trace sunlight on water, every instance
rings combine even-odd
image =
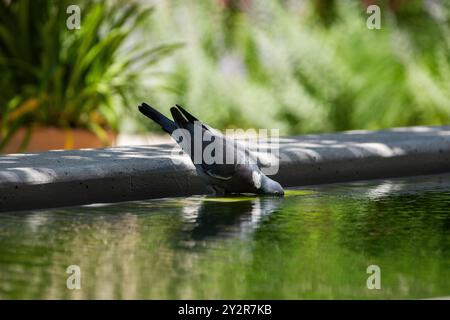
[[[224,198],[198,197],[131,202],[107,205],[8,213],[0,214],[0,298],[231,298],[326,298],[425,298],[450,296],[450,175],[436,175],[404,179],[347,183],[287,190],[285,197],[234,197]],[[68,265],[78,265],[81,270],[81,290],[69,290],[66,286]],[[369,265],[378,265],[381,271],[381,290],[368,290],[366,283],[368,276],[366,270]]]

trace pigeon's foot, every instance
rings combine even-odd
[[[209,187],[210,191],[211,189],[211,194],[208,196],[218,197],[222,197],[226,195],[226,193],[224,189],[217,186],[211,185]]]

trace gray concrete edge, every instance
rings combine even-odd
[[[9,211],[135,200],[205,194],[207,190],[200,178],[196,175],[194,167],[186,155],[174,155],[174,144],[162,144],[160,145],[121,147],[99,149],[87,149],[67,151],[52,151],[40,153],[0,155],[0,211]],[[279,138],[279,171],[272,177],[286,187],[348,181],[374,179],[450,172],[450,126],[430,126],[398,128],[380,131],[358,131]]]

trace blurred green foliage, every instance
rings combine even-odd
[[[116,130],[160,130],[134,110],[136,104],[145,101],[166,112],[174,103],[185,105],[203,120],[218,128],[237,127],[279,128],[282,134],[360,129],[376,129],[396,126],[446,124],[450,118],[450,4],[446,1],[413,0],[409,1],[380,0],[367,1],[353,0],[331,1],[318,0],[262,1],[239,0],[183,1],[168,0],[154,2],[154,13],[141,2],[71,0],[82,8],[82,29],[70,31],[66,27],[68,1],[28,0],[3,1],[0,6],[0,143],[4,144],[17,128],[33,124],[88,128],[103,137],[105,128]],[[382,30],[371,30],[366,27],[366,4],[375,3],[381,6]]]
[[[117,130],[123,106],[128,106],[127,99],[138,89],[148,67],[173,50],[177,46],[154,46],[131,40],[142,32],[142,22],[150,18],[152,9],[133,2],[124,3],[119,1],[102,2],[98,1],[38,0],[0,1],[0,148],[5,144],[18,128],[25,127],[30,129],[32,125],[55,126],[64,128],[77,127],[86,128],[94,132],[101,139],[106,139],[105,129]],[[66,10],[73,3],[81,8],[81,29],[69,30],[66,24],[69,15]]]
[[[376,129],[396,126],[445,124],[450,120],[450,48],[449,4],[444,1],[370,1],[381,6],[381,30],[371,30],[366,27],[367,14],[362,1],[219,1],[183,2],[167,1],[157,7],[157,26],[152,28],[152,32],[165,39],[185,42],[186,46],[174,56],[173,73],[162,85],[170,91],[158,90],[149,101],[165,107],[174,103],[184,104],[201,118],[217,127],[251,127],[280,128],[283,134],[330,131],[352,129]]]

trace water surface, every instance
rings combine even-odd
[[[87,298],[135,298],[144,299],[189,298],[310,299],[425,298],[450,296],[450,175],[436,175],[402,179],[338,184],[290,190],[285,198],[212,198],[198,197],[130,202],[115,204],[20,212],[0,213],[0,298],[56,298],[60,299]],[[69,290],[66,286],[68,265],[79,265],[81,272],[81,290]],[[368,290],[366,283],[369,274],[365,271],[369,265],[378,265],[381,271],[381,290]]]

